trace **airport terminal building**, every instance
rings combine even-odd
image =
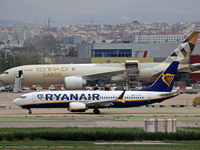
[[[77,45],[77,50],[79,59],[80,58],[92,58],[91,64],[92,63],[105,63],[104,58],[106,59],[115,57],[115,59],[119,59],[123,58],[130,59],[136,59],[140,62],[141,62],[139,59],[143,58],[142,61],[147,62],[151,61],[154,62],[161,62],[172,53],[174,49],[178,47],[180,43],[144,43],[146,44],[140,43],[108,43],[104,42],[102,43],[82,43]],[[200,54],[200,43],[197,43],[195,48],[193,52],[193,54]],[[95,58],[99,58],[103,61],[101,62],[95,62]],[[153,58],[151,59],[149,61],[149,58]],[[113,63],[111,62],[106,62],[109,63]]]

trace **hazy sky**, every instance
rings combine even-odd
[[[200,17],[200,0],[0,0],[0,20],[12,20],[25,22],[32,23],[36,21],[40,24],[50,18],[55,21],[54,25],[65,24],[92,23],[92,20],[96,20],[96,24],[107,24],[126,23],[134,21],[132,20],[137,20],[140,22],[149,22],[162,21],[166,22],[170,24],[177,22],[183,21],[199,21]]]
[[[129,6],[129,5],[144,1],[150,1],[148,0],[18,0],[20,1],[35,5],[40,6],[47,9],[52,10],[60,10],[70,12],[86,13],[93,14],[105,11],[107,10],[119,8],[123,6]]]

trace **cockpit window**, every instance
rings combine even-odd
[[[3,74],[9,74],[9,72],[3,72]]]
[[[24,99],[25,98],[27,97],[25,96],[20,96],[20,98]]]

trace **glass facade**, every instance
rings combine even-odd
[[[132,57],[132,50],[130,49],[94,49],[96,50],[92,50],[92,57]]]
[[[60,40],[64,42],[62,43],[72,44],[73,42],[73,37],[61,37]]]

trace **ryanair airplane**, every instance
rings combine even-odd
[[[53,91],[37,92],[29,93],[25,94],[18,98],[13,101],[14,104],[18,105],[24,109],[28,109],[30,114],[32,113],[31,108],[67,108],[71,112],[85,112],[87,109],[92,108],[94,109],[93,112],[98,115],[101,111],[97,108],[105,108],[110,107],[114,108],[123,107],[135,107],[154,103],[161,102],[167,99],[174,97],[178,95],[176,91],[172,91],[174,80],[177,70],[179,63],[178,61],[173,61],[170,65],[160,76],[153,85],[147,88],[136,91]]]

